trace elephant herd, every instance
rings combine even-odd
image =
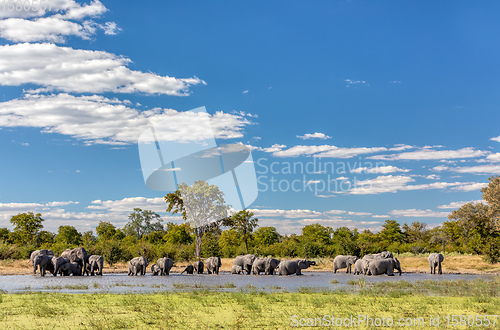
[[[401,266],[399,260],[393,256],[392,252],[385,251],[380,253],[366,255],[361,259],[355,256],[347,255],[340,255],[336,256],[333,262],[333,270],[335,274],[338,269],[347,268],[346,273],[351,273],[351,266],[354,266],[353,275],[379,275],[386,274],[390,276],[394,276],[394,270],[398,270],[400,276],[402,273]],[[441,264],[444,260],[443,254],[437,253],[433,253],[429,255],[428,259],[431,270],[431,274],[435,274],[437,267],[438,274],[442,274],[442,269]]]
[[[291,274],[301,275],[301,270],[307,268],[312,265],[316,265],[315,261],[310,261],[305,259],[299,260],[285,260],[281,261],[274,258],[264,258],[249,254],[235,257],[231,270],[231,274],[251,274],[258,275],[262,273],[266,275],[275,275],[278,268],[278,275],[293,275]],[[187,265],[181,273],[192,274],[203,274],[206,268],[207,274],[219,274],[219,270],[222,265],[220,257],[209,257],[203,261],[199,260],[192,265]],[[151,266],[151,271],[153,276],[160,275],[169,275],[170,270],[173,266],[173,260],[169,258],[159,258],[156,263]],[[144,257],[138,257],[133,259],[129,263],[128,275],[145,275],[146,269],[148,262]]]
[[[60,257],[56,257],[52,250],[43,249],[34,251],[30,256],[30,260],[33,267],[34,274],[40,266],[40,275],[44,277],[47,271],[51,272],[54,276],[60,275],[65,276],[102,275],[104,258],[99,255],[88,255],[83,247],[65,250]],[[317,263],[306,259],[292,260],[280,260],[273,258],[263,258],[248,254],[237,256],[233,261],[233,265],[230,271],[233,274],[275,275],[277,270],[277,275],[302,275],[301,271]],[[333,261],[333,273],[340,269],[347,268],[346,273],[369,275],[379,275],[386,274],[393,277],[396,269],[401,276],[402,272],[400,262],[391,252],[386,251],[376,254],[369,254],[360,259],[356,256],[346,255],[337,255]],[[181,274],[204,274],[205,267],[208,274],[218,274],[222,265],[220,257],[209,257],[203,261],[199,260],[192,265],[187,265]],[[172,259],[166,257],[158,259],[151,267],[152,276],[159,276],[169,275],[174,263]],[[148,264],[146,257],[134,257],[128,264],[128,275],[145,275]],[[444,260],[443,254],[431,253],[428,258],[432,274],[442,274],[441,264]],[[353,271],[350,270],[353,265]]]
[[[33,273],[35,274],[39,266],[41,276],[45,276],[47,270],[55,276],[59,275],[66,276],[72,275],[75,276],[89,275],[94,276],[97,272],[97,275],[102,275],[104,259],[101,255],[88,255],[83,247],[79,247],[74,249],[68,249],[63,252],[60,257],[56,257],[52,250],[43,249],[32,252],[30,256],[30,261],[33,267]]]

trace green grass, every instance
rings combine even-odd
[[[430,316],[441,315],[441,321],[445,315],[495,315],[500,309],[499,282],[498,278],[493,281],[478,280],[472,281],[418,281],[414,283],[404,281],[384,282],[365,286],[353,293],[343,291],[319,290],[311,288],[302,288],[297,292],[279,292],[267,293],[257,290],[228,292],[211,289],[182,292],[166,292],[150,294],[79,294],[43,293],[0,294],[0,329],[50,329],[54,328],[54,317],[58,317],[55,328],[74,329],[109,329],[140,328],[165,329],[169,328],[190,329],[207,329],[220,328],[233,329],[264,328],[281,329],[290,327],[292,314],[302,318],[322,318],[325,314],[343,318],[365,314],[371,317],[390,317],[396,320],[400,318],[423,318],[427,321]],[[444,327],[429,327],[427,323],[417,329],[435,329]],[[498,319],[497,324],[487,329],[500,328]],[[92,318],[84,317],[92,314]]]

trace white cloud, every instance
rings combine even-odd
[[[28,95],[22,99],[16,99],[0,103],[0,127],[34,127],[41,128],[43,132],[64,134],[90,143],[101,144],[125,144],[136,143],[141,133],[151,125],[166,120],[170,120],[172,129],[167,132],[162,132],[161,140],[171,141],[182,141],[197,140],[211,137],[212,132],[207,132],[205,125],[206,116],[209,116],[214,134],[219,138],[236,138],[241,137],[244,126],[249,124],[248,120],[237,115],[218,112],[212,115],[190,111],[180,112],[170,109],[156,109],[140,112],[125,105],[120,100],[107,98],[95,95],[91,96],[75,96],[67,94],[58,94],[56,95]]]
[[[323,182],[319,180],[310,180],[306,182],[306,186],[312,184],[317,184]]]
[[[320,216],[324,213],[310,210],[303,210],[299,209],[295,210],[286,210],[276,209],[272,210],[268,209],[250,209],[249,211],[253,212],[256,218],[263,217],[275,217],[290,218],[292,219],[308,217]]]
[[[487,184],[489,183],[467,183],[469,184],[460,185],[451,189],[461,191],[472,191],[479,190],[489,185]]]
[[[331,145],[309,146],[301,145],[297,145],[283,151],[285,146],[282,146],[277,150],[267,148],[261,150],[268,152],[272,152],[273,156],[278,157],[287,157],[310,156],[321,158],[351,158],[363,154],[374,153],[384,151],[388,149],[381,147],[375,147],[343,148]]]
[[[4,19],[0,21],[0,37],[15,42],[33,42],[40,41],[59,42],[57,43],[65,42],[68,36],[76,36],[84,39],[88,39],[100,29],[109,35],[116,34],[119,29],[115,22],[108,22],[101,24],[94,21],[93,18],[97,17],[106,12],[107,8],[103,4],[97,0],[83,6],[75,1],[69,0],[59,0],[34,3],[29,7],[23,2],[23,10],[1,10],[0,15]],[[50,12],[56,14],[49,16],[45,16]],[[33,12],[32,8],[39,8]],[[13,0],[14,6],[18,5]],[[7,2],[6,6],[10,6]]]
[[[440,178],[441,177],[435,174],[430,174],[432,175],[429,175],[425,177],[426,179],[435,180],[439,180]]]
[[[244,94],[245,94],[249,92],[250,91],[246,90],[241,93]]]
[[[318,139],[328,139],[332,137],[327,135],[326,135],[323,133],[316,132],[312,134],[308,133],[307,133],[303,135],[302,136],[298,135],[296,137],[304,140],[317,138]]]
[[[500,142],[500,136],[492,138],[489,140]]]
[[[386,219],[390,217],[389,215],[372,215],[373,218],[386,218]]]
[[[487,161],[494,162],[500,162],[500,153],[496,153],[494,154],[488,155],[486,158]]]
[[[474,200],[472,201],[466,201],[452,202],[448,204],[439,206],[436,208],[443,209],[457,209],[466,204],[471,203],[478,204],[476,203],[481,203],[484,201],[482,200]]]
[[[428,210],[409,209],[405,209],[407,210],[394,210],[389,212],[390,215],[397,217],[447,217],[449,213],[450,212],[440,212],[427,209]]]
[[[373,179],[355,182],[355,186],[351,190],[344,192],[348,194],[361,195],[366,194],[395,193],[399,191],[407,191],[450,188],[454,190],[465,191],[471,191],[480,189],[485,185],[484,183],[468,182],[435,182],[428,184],[409,185],[409,183],[416,181],[412,177],[400,175],[401,176],[388,175],[386,176],[379,176]]]
[[[369,86],[369,85],[366,81],[362,80],[356,80],[346,79],[344,80],[346,83],[346,87],[350,87],[354,85],[362,85]]]
[[[494,174],[500,174],[500,165],[488,164],[490,165],[484,165],[465,167],[456,167],[438,166],[433,168],[433,170],[438,171],[448,171],[460,173],[479,174],[491,175]]]
[[[464,148],[457,150],[434,150],[430,148],[438,147],[440,146],[434,146],[432,147],[425,147],[419,150],[415,151],[401,153],[397,154],[385,155],[376,155],[367,158],[371,159],[392,160],[432,160],[451,159],[469,158],[482,157],[490,153],[486,151],[476,150],[471,147]]]
[[[402,144],[397,144],[393,146],[395,147],[389,149],[389,151],[400,151],[405,150],[417,148],[414,146]]]
[[[53,44],[25,44],[21,44],[0,46],[0,85],[9,86],[16,86],[30,83],[42,86],[49,90],[58,90],[66,92],[89,93],[102,93],[106,92],[127,93],[133,93],[138,92],[152,94],[183,95],[189,94],[189,86],[205,82],[196,77],[180,79],[173,77],[159,75],[149,72],[133,71],[126,67],[131,61],[125,57],[102,51],[80,50],[67,47],[60,47]]]
[[[349,210],[348,215],[363,216],[367,216],[372,215],[372,213],[366,212],[358,212],[350,211]]]
[[[371,168],[365,167],[361,167],[351,170],[352,173],[359,173],[380,174],[384,174],[396,172],[408,172],[411,170],[407,169],[403,169],[393,166],[382,166],[378,167],[375,167]]]

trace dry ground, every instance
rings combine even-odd
[[[445,259],[443,263],[443,273],[466,274],[500,274],[500,263],[492,265],[485,262],[481,256],[471,255],[445,255]],[[402,266],[403,272],[418,273],[428,273],[430,271],[426,255],[416,256],[397,256]],[[0,260],[0,275],[8,275],[31,274],[32,268],[28,260]],[[332,259],[324,258],[313,259],[317,262],[317,266],[312,266],[309,271],[332,271]],[[122,273],[127,272],[127,263],[119,263],[111,266],[105,262],[103,273]],[[223,258],[221,271],[230,271],[233,259]],[[189,262],[177,262],[171,272],[176,273],[180,273]]]

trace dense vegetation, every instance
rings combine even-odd
[[[102,222],[92,231],[81,233],[73,226],[60,226],[56,234],[43,230],[43,221],[42,214],[24,213],[13,216],[11,222],[14,229],[0,228],[0,258],[26,259],[33,250],[41,248],[48,248],[59,254],[67,248],[83,246],[89,254],[100,254],[111,264],[121,261],[127,261],[138,255],[143,255],[149,260],[155,260],[160,257],[167,256],[177,261],[192,260],[198,251],[201,257],[216,256],[229,258],[240,254],[251,253],[265,256],[270,255],[278,257],[332,257],[339,254],[348,254],[361,255],[388,250],[397,253],[411,252],[415,254],[441,251],[479,254],[492,263],[500,261],[500,177],[492,177],[488,186],[482,190],[484,203],[469,203],[450,213],[449,220],[438,227],[430,229],[422,222],[400,225],[396,220],[386,220],[381,231],[375,234],[367,230],[361,232],[343,227],[334,229],[317,224],[304,226],[300,235],[280,235],[274,227],[258,227],[258,221],[254,218],[252,213],[245,210],[217,223],[208,225],[196,233],[187,223],[179,224],[169,223],[162,225],[160,215],[148,210],[135,209],[129,216],[129,222],[122,228],[116,228],[112,223]],[[183,212],[182,206],[175,198],[175,194],[170,194],[165,197],[169,211]]]

